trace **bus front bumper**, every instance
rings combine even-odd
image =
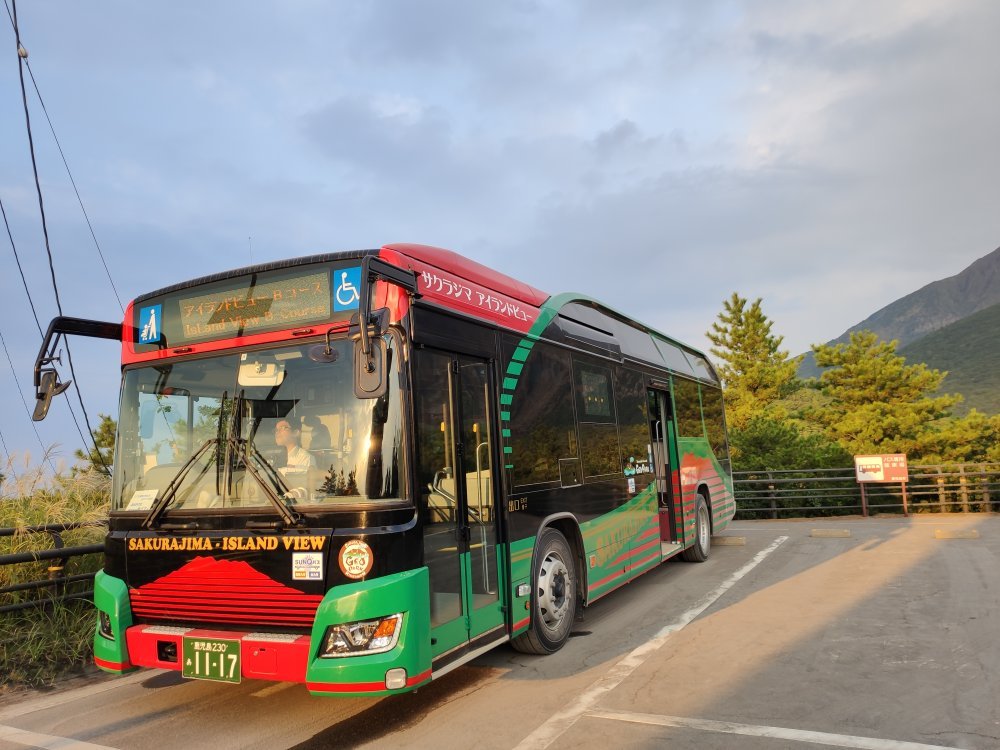
[[[158,668],[184,672],[185,641],[238,642],[239,664],[239,678],[305,683],[311,694],[348,697],[387,695],[411,690],[431,680],[427,568],[330,589],[319,606],[311,634],[304,635],[133,623],[126,585],[121,580],[99,572],[95,582],[95,602],[113,637],[103,634],[100,620],[95,635],[95,664],[105,671],[120,673],[139,667]],[[402,612],[401,632],[394,648],[383,653],[328,657],[318,655],[330,626],[387,615],[394,611]]]

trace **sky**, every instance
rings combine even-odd
[[[406,241],[447,247],[547,291],[581,291],[698,348],[728,295],[758,298],[793,355],[834,337],[896,298],[961,270],[1000,245],[1000,54],[995,47],[1000,5],[992,0],[820,2],[785,0],[663,2],[658,0],[474,3],[452,0],[381,2],[132,3],[21,0],[17,15],[23,44],[122,302],[167,284],[256,262]],[[31,406],[31,371],[40,340],[5,231],[0,231],[0,327],[14,370],[0,350],[0,434],[17,467],[38,460],[44,445],[65,465],[81,444],[62,396],[35,434],[20,396]],[[29,80],[29,108],[63,313],[117,322],[123,316]],[[45,252],[24,122],[13,29],[5,21],[0,42],[0,195],[42,326],[57,313]],[[92,422],[117,410],[120,351],[112,341],[74,340],[76,372]]]

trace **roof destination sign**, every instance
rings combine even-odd
[[[252,285],[247,283],[206,294],[180,299],[178,304],[182,328],[180,340],[184,342],[252,333],[277,326],[294,326],[301,323],[327,319],[331,311],[330,273],[326,271]]]
[[[148,351],[198,342],[242,336],[346,318],[357,309],[360,296],[360,261],[353,260],[346,263],[317,264],[290,269],[270,270],[181,289],[137,303],[135,310],[135,343],[138,351]]]
[[[907,458],[905,454],[882,454],[880,455],[859,455],[854,457],[856,474],[857,483],[908,483],[908,471]]]

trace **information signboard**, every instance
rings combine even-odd
[[[908,471],[907,458],[905,454],[885,454],[881,455],[859,455],[854,457],[857,483],[903,483],[908,482]]]

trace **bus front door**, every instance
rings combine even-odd
[[[490,640],[488,634],[504,632],[504,615],[500,599],[497,553],[497,478],[493,470],[495,445],[490,365],[486,360],[422,348],[416,354],[414,369],[414,392],[416,423],[417,478],[423,519],[425,563],[429,569],[432,655],[436,657],[458,650],[474,639]]]
[[[669,392],[662,390],[650,388],[648,392],[648,408],[650,424],[650,436],[658,498],[661,541],[682,546],[684,539],[684,529],[682,509],[680,505],[679,478],[676,469],[678,465],[676,439]]]

